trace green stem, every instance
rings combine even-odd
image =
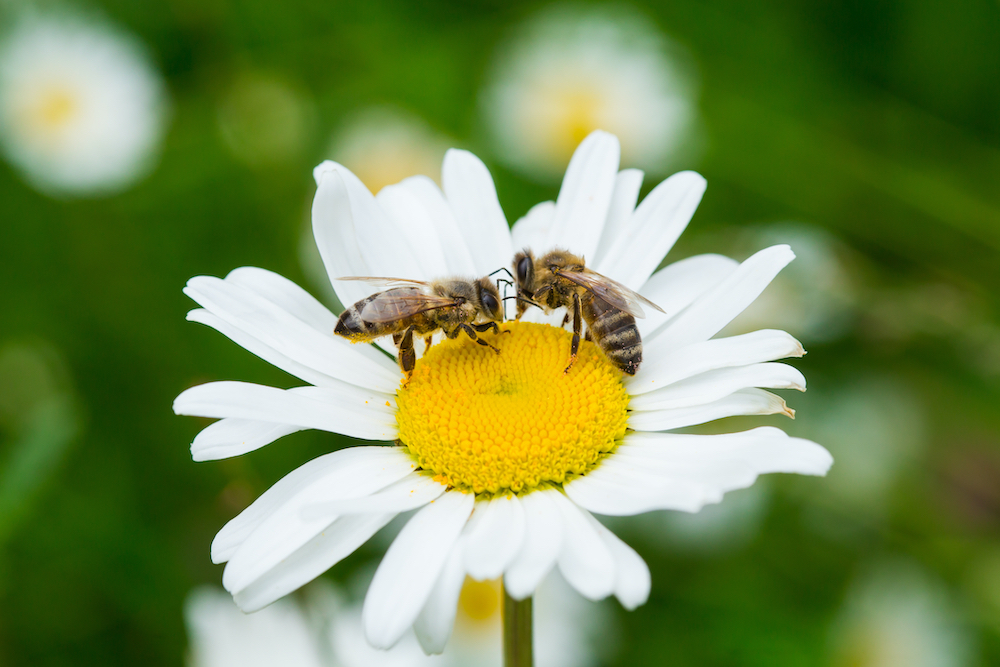
[[[532,597],[520,601],[515,601],[504,589],[503,623],[504,631],[504,667],[533,667],[533,640]]]

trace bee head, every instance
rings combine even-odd
[[[480,307],[483,313],[488,319],[498,322],[502,322],[504,314],[500,294],[496,284],[488,276],[476,280],[476,291]]]

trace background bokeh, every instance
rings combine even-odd
[[[795,363],[810,381],[809,393],[785,397],[798,416],[759,419],[828,446],[837,461],[827,479],[770,477],[696,516],[657,513],[616,523],[615,529],[648,561],[654,577],[651,599],[634,613],[610,604],[618,635],[599,659],[609,665],[785,666],[1000,665],[1000,4],[993,0],[804,1],[673,0],[565,9],[566,14],[595,12],[667,58],[685,114],[676,139],[629,162],[631,121],[621,128],[624,165],[646,169],[645,193],[672,169],[695,168],[709,180],[705,199],[668,261],[707,251],[743,258],[767,244],[789,242],[799,257],[732,329],[784,328],[801,339],[810,354]],[[42,193],[11,160],[0,160],[0,665],[182,665],[190,645],[181,608],[192,587],[222,580],[207,551],[216,530],[278,478],[308,459],[348,443],[335,435],[306,431],[237,459],[194,464],[186,447],[204,422],[172,415],[171,402],[182,389],[207,380],[234,378],[288,387],[292,380],[216,333],[183,320],[192,303],[180,292],[188,277],[250,265],[275,270],[327,298],[307,238],[313,166],[330,157],[355,170],[374,189],[413,173],[434,173],[447,145],[469,147],[489,165],[509,221],[557,193],[563,146],[517,154],[516,131],[497,129],[497,90],[534,20],[563,20],[540,2],[488,2],[176,0],[154,3],[107,0],[85,5],[31,4],[44,15],[80,14],[131,34],[166,83],[165,131],[150,171],[118,193]],[[376,540],[325,576],[345,585],[385,550]],[[9,0],[0,3],[0,38],[15,26],[26,6]],[[587,129],[588,118],[572,117],[567,138]],[[532,83],[542,95],[565,79]]]

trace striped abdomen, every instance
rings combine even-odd
[[[589,299],[585,297],[581,303],[583,316],[588,326],[592,338],[605,354],[620,370],[629,375],[635,374],[642,359],[642,349],[641,338],[633,316],[609,304],[591,293]]]
[[[342,313],[339,318],[335,328],[334,333],[351,339],[365,341],[393,333],[396,327],[391,326],[395,323],[374,323],[363,319],[361,314],[367,304],[381,296],[385,292],[377,292],[357,302]]]

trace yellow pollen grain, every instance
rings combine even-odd
[[[413,374],[397,393],[397,418],[399,438],[421,466],[441,482],[466,491],[491,494],[527,492],[545,483],[561,484],[574,475],[586,473],[620,442],[626,430],[628,395],[622,383],[622,375],[591,342],[581,341],[578,358],[568,375],[562,372],[568,364],[571,334],[563,329],[541,324],[510,322],[501,327],[511,333],[484,334],[486,340],[501,350],[500,355],[462,335],[434,346],[417,364]]]

